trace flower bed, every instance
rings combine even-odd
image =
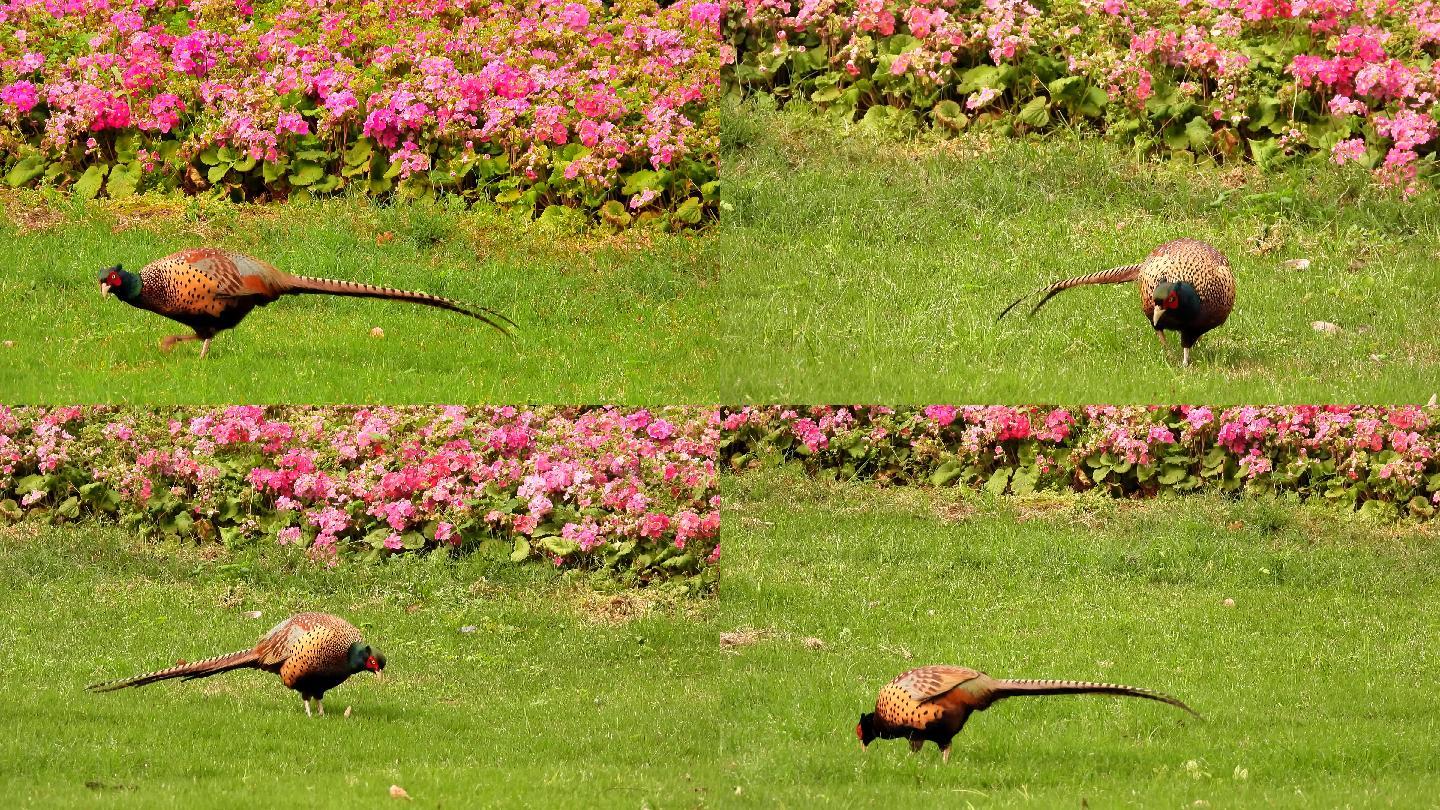
[[[69,187],[82,196],[125,196],[144,190],[214,191],[238,199],[269,199],[344,191],[429,197],[440,191],[496,202],[554,216],[576,206],[620,226],[662,214],[678,225],[698,224],[713,212],[718,199],[716,118],[718,4],[687,0],[661,10],[652,0],[632,0],[611,6],[594,0],[340,0],[318,3],[295,0],[0,0],[0,171],[9,186],[49,183]]]
[[[1432,517],[1440,503],[1440,409],[1415,407],[1291,406],[1230,408],[1089,406],[1084,408],[931,406],[910,409],[770,406],[723,412],[719,452],[723,465],[736,470],[767,462],[798,461],[808,470],[901,484],[961,485],[981,487],[995,494],[1026,494],[1039,490],[1098,490],[1118,496],[1150,496],[1162,492],[1288,493],[1303,499],[1319,499],[1382,516]]]
[[[719,556],[719,488],[714,464],[718,431],[713,410],[669,407],[656,411],[609,408],[380,408],[301,407],[152,410],[102,407],[0,408],[0,520],[18,520],[29,514],[65,522],[107,515],[147,536],[241,545],[258,541],[302,547],[311,558],[332,566],[347,555],[368,558],[503,543],[515,562],[540,558],[558,566],[614,569],[642,579],[689,575],[710,586]]]
[[[1369,167],[1382,182],[1414,194],[1433,173],[1436,105],[1440,82],[1440,5],[1429,0],[1059,0],[1049,5],[1013,0],[737,0],[728,5],[723,27],[724,80],[730,90],[808,99],[846,119],[861,116],[878,125],[909,128],[924,120],[948,132],[982,125],[1009,133],[1089,125],[1146,151],[1250,159],[1267,166],[1305,155]]]

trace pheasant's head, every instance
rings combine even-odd
[[[875,715],[872,711],[871,713],[862,714],[855,730],[857,737],[862,744],[862,748],[867,748],[870,742],[879,736],[878,728],[876,728]]]
[[[120,264],[112,267],[102,268],[98,276],[101,295],[105,296],[113,292],[123,300],[129,301],[135,298],[140,292],[140,280],[138,276],[123,269]]]
[[[355,673],[363,671],[373,671],[379,678],[386,665],[386,659],[384,655],[367,644],[360,642],[355,642],[349,649],[348,660],[350,672]]]
[[[1163,280],[1155,285],[1153,298],[1152,323],[1159,329],[1161,319],[1170,313],[1183,319],[1197,315],[1201,307],[1198,294],[1194,286],[1187,282],[1174,282]]]

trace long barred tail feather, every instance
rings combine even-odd
[[[1179,699],[1146,689],[1115,684],[1080,681],[1011,679],[1000,681],[994,693],[996,700],[1009,697],[1031,695],[1086,694],[1109,694],[1141,698],[1165,703],[1184,710],[1202,720],[1200,715]]]
[[[259,656],[252,650],[243,650],[128,678],[87,685],[86,690],[97,692],[106,692],[131,687],[138,687],[159,681],[177,678],[188,680],[202,678],[232,670],[254,666]]]
[[[1017,299],[1004,309],[997,317],[997,321],[1004,318],[1014,307],[1033,295],[1042,296],[1029,313],[1032,317],[1051,298],[1060,292],[1073,287],[1094,284],[1109,284],[1133,281],[1138,277],[1141,264],[1133,264],[1113,268],[1056,282],[1043,289],[1033,291]]]
[[[292,275],[284,292],[292,294],[327,294],[404,301],[425,305],[454,312],[478,319],[509,337],[511,332],[498,321],[503,321],[512,327],[519,328],[517,324],[503,314],[486,307],[471,307],[450,299],[421,292],[409,291],[354,282]]]

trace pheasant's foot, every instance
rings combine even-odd
[[[1182,367],[1188,367],[1190,363],[1190,351],[1189,347],[1183,348],[1182,363]]]
[[[173,335],[162,338],[160,342],[160,349],[164,352],[169,352],[178,343],[201,339],[197,335],[192,334],[188,335]]]
[[[1160,329],[1155,329],[1156,333],[1160,343],[1161,343],[1162,347],[1168,348],[1168,343],[1164,333],[1164,330]]]
[[[323,717],[325,713],[323,707],[323,699],[316,698],[316,705],[318,709],[318,716]]]
[[[942,761],[944,764],[948,764],[950,758],[951,750],[950,746],[946,744],[946,746],[942,748]]]

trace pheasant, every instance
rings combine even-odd
[[[876,738],[909,740],[912,751],[919,752],[926,740],[935,742],[941,749],[943,761],[948,763],[952,738],[960,732],[971,713],[984,710],[999,700],[1015,696],[1096,693],[1122,695],[1159,701],[1181,708],[1199,718],[1198,713],[1176,698],[1139,688],[1112,684],[1057,680],[998,680],[979,671],[957,666],[931,665],[905,672],[880,689],[874,712],[862,714],[855,732],[865,748]]]
[[[1049,299],[1064,290],[1081,285],[1138,282],[1141,307],[1164,346],[1166,330],[1180,332],[1184,367],[1189,365],[1191,348],[1201,336],[1224,323],[1232,310],[1236,291],[1235,280],[1226,257],[1210,244],[1192,239],[1179,239],[1160,245],[1140,264],[1128,265],[1060,281],[1015,300],[1000,313],[998,320],[1031,295],[1043,294],[1029,314],[1034,315]]]
[[[364,642],[359,631],[345,620],[330,614],[309,612],[296,615],[282,621],[263,636],[253,649],[239,651],[128,678],[88,685],[87,690],[105,692],[176,678],[188,680],[207,677],[236,669],[253,668],[279,674],[285,686],[300,693],[307,716],[311,716],[311,699],[323,717],[323,697],[325,692],[341,684],[353,674],[368,670],[380,677],[386,663],[385,656]]]
[[[182,251],[148,264],[136,275],[117,265],[99,270],[101,296],[112,294],[133,306],[162,315],[193,329],[194,335],[172,335],[161,339],[161,349],[168,352],[178,341],[203,340],[200,357],[205,358],[212,338],[219,332],[237,326],[256,306],[264,306],[283,295],[326,294],[406,301],[448,310],[473,317],[508,335],[508,331],[499,321],[516,326],[509,318],[488,308],[472,308],[455,301],[421,292],[413,292],[353,282],[292,275],[252,257],[216,248],[201,248]]]

